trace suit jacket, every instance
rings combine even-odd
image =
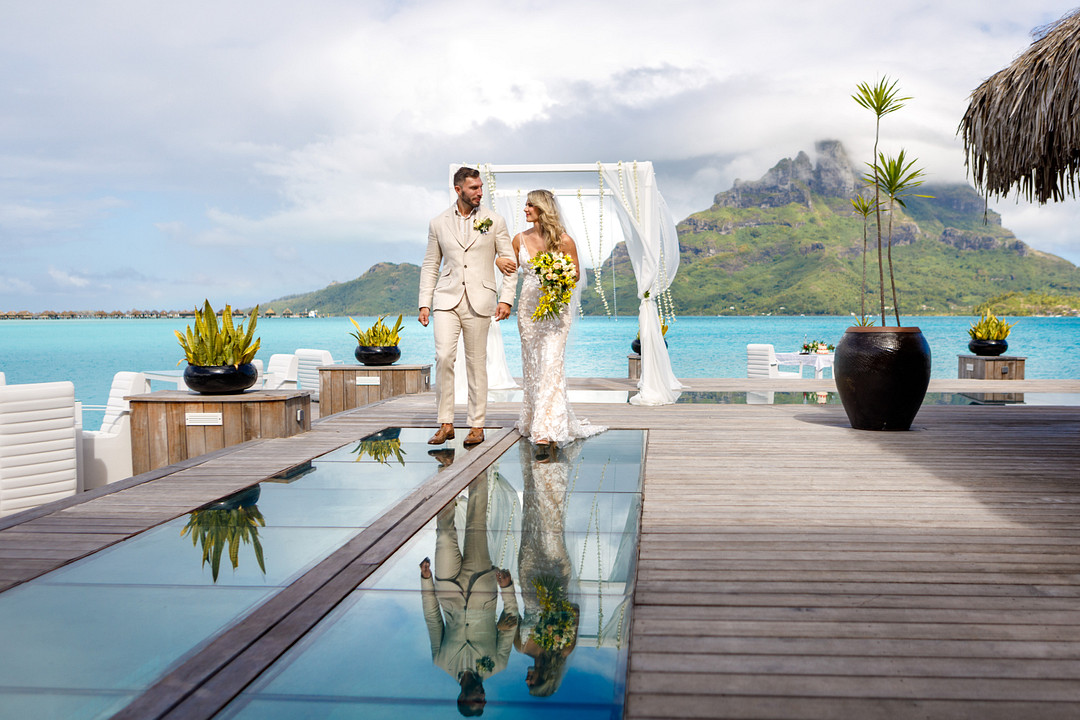
[[[497,291],[494,262],[497,256],[513,259],[511,240],[505,222],[501,216],[481,206],[469,222],[466,237],[462,237],[461,220],[455,214],[456,203],[432,220],[429,227],[427,248],[421,270],[418,307],[427,307],[433,310],[452,310],[466,295],[478,315],[494,316],[498,302],[505,302],[512,305],[516,290],[516,278],[509,278],[503,283],[501,292]],[[485,219],[492,219],[491,227],[484,233],[474,229],[474,224]]]
[[[465,590],[456,581],[445,581],[426,578],[421,579],[423,609],[429,633],[433,663],[457,680],[465,670],[473,670],[483,679],[506,668],[517,629],[498,630],[496,616],[498,591],[503,601],[503,615],[518,618],[519,614],[514,585],[503,588],[497,586],[493,569]],[[493,664],[492,670],[478,670],[477,661],[485,657],[490,658]]]

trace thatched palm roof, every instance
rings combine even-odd
[[[1010,65],[992,76],[975,90],[959,128],[964,140],[967,162],[976,186],[988,195],[1005,196],[1015,187],[1028,200],[1036,199],[1041,203],[1063,200],[1067,194],[1076,197],[1077,177],[1080,172],[1080,10],[1076,10],[1057,22]]]

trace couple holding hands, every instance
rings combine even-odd
[[[576,418],[568,402],[564,367],[566,342],[572,321],[571,307],[563,302],[556,313],[545,312],[545,283],[534,268],[536,258],[546,253],[568,256],[573,265],[569,270],[575,282],[580,276],[577,247],[564,228],[555,198],[549,190],[529,191],[523,213],[533,226],[511,239],[504,218],[482,206],[483,182],[477,169],[461,166],[454,175],[455,203],[430,222],[427,248],[420,275],[419,322],[426,327],[433,321],[436,356],[436,387],[439,429],[428,442],[436,446],[454,438],[454,374],[459,336],[463,339],[468,388],[467,420],[470,430],[464,442],[467,447],[483,442],[487,400],[487,340],[492,316],[499,322],[509,317],[515,296],[517,271],[524,275],[518,312],[523,376],[522,410],[515,426],[522,436],[548,451],[574,440],[596,434],[606,429]],[[495,267],[506,276],[500,292],[496,287]]]

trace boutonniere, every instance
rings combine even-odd
[[[482,234],[486,234],[490,229],[493,223],[492,218],[485,218],[474,221],[473,230],[478,231]]]
[[[490,657],[485,655],[476,661],[476,669],[478,675],[482,676],[491,674],[494,669],[494,662]]]

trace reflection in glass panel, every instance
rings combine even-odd
[[[362,462],[383,463],[388,460],[394,463],[399,462],[398,453],[402,463],[421,462],[431,462],[427,452],[434,447],[427,443],[433,432],[431,428],[387,428],[317,458],[321,462]],[[459,428],[454,439],[441,445],[436,449],[453,449],[459,457],[470,451],[463,443],[467,430]],[[496,432],[498,428],[488,428],[488,432]]]
[[[620,717],[622,712],[632,588],[640,514],[642,432],[611,431],[561,449],[554,455],[537,455],[532,445],[521,441],[474,481],[314,630],[224,711],[224,717],[288,717],[318,709],[319,716],[406,717],[457,717],[483,714],[488,717]],[[616,491],[614,477],[624,478]]]
[[[215,502],[0,594],[0,634],[5,652],[0,653],[0,717],[102,717],[112,714],[163,674],[320,562],[439,470],[444,461],[427,453],[425,447],[417,462],[399,463],[388,455],[387,462],[308,462],[276,477]]]

